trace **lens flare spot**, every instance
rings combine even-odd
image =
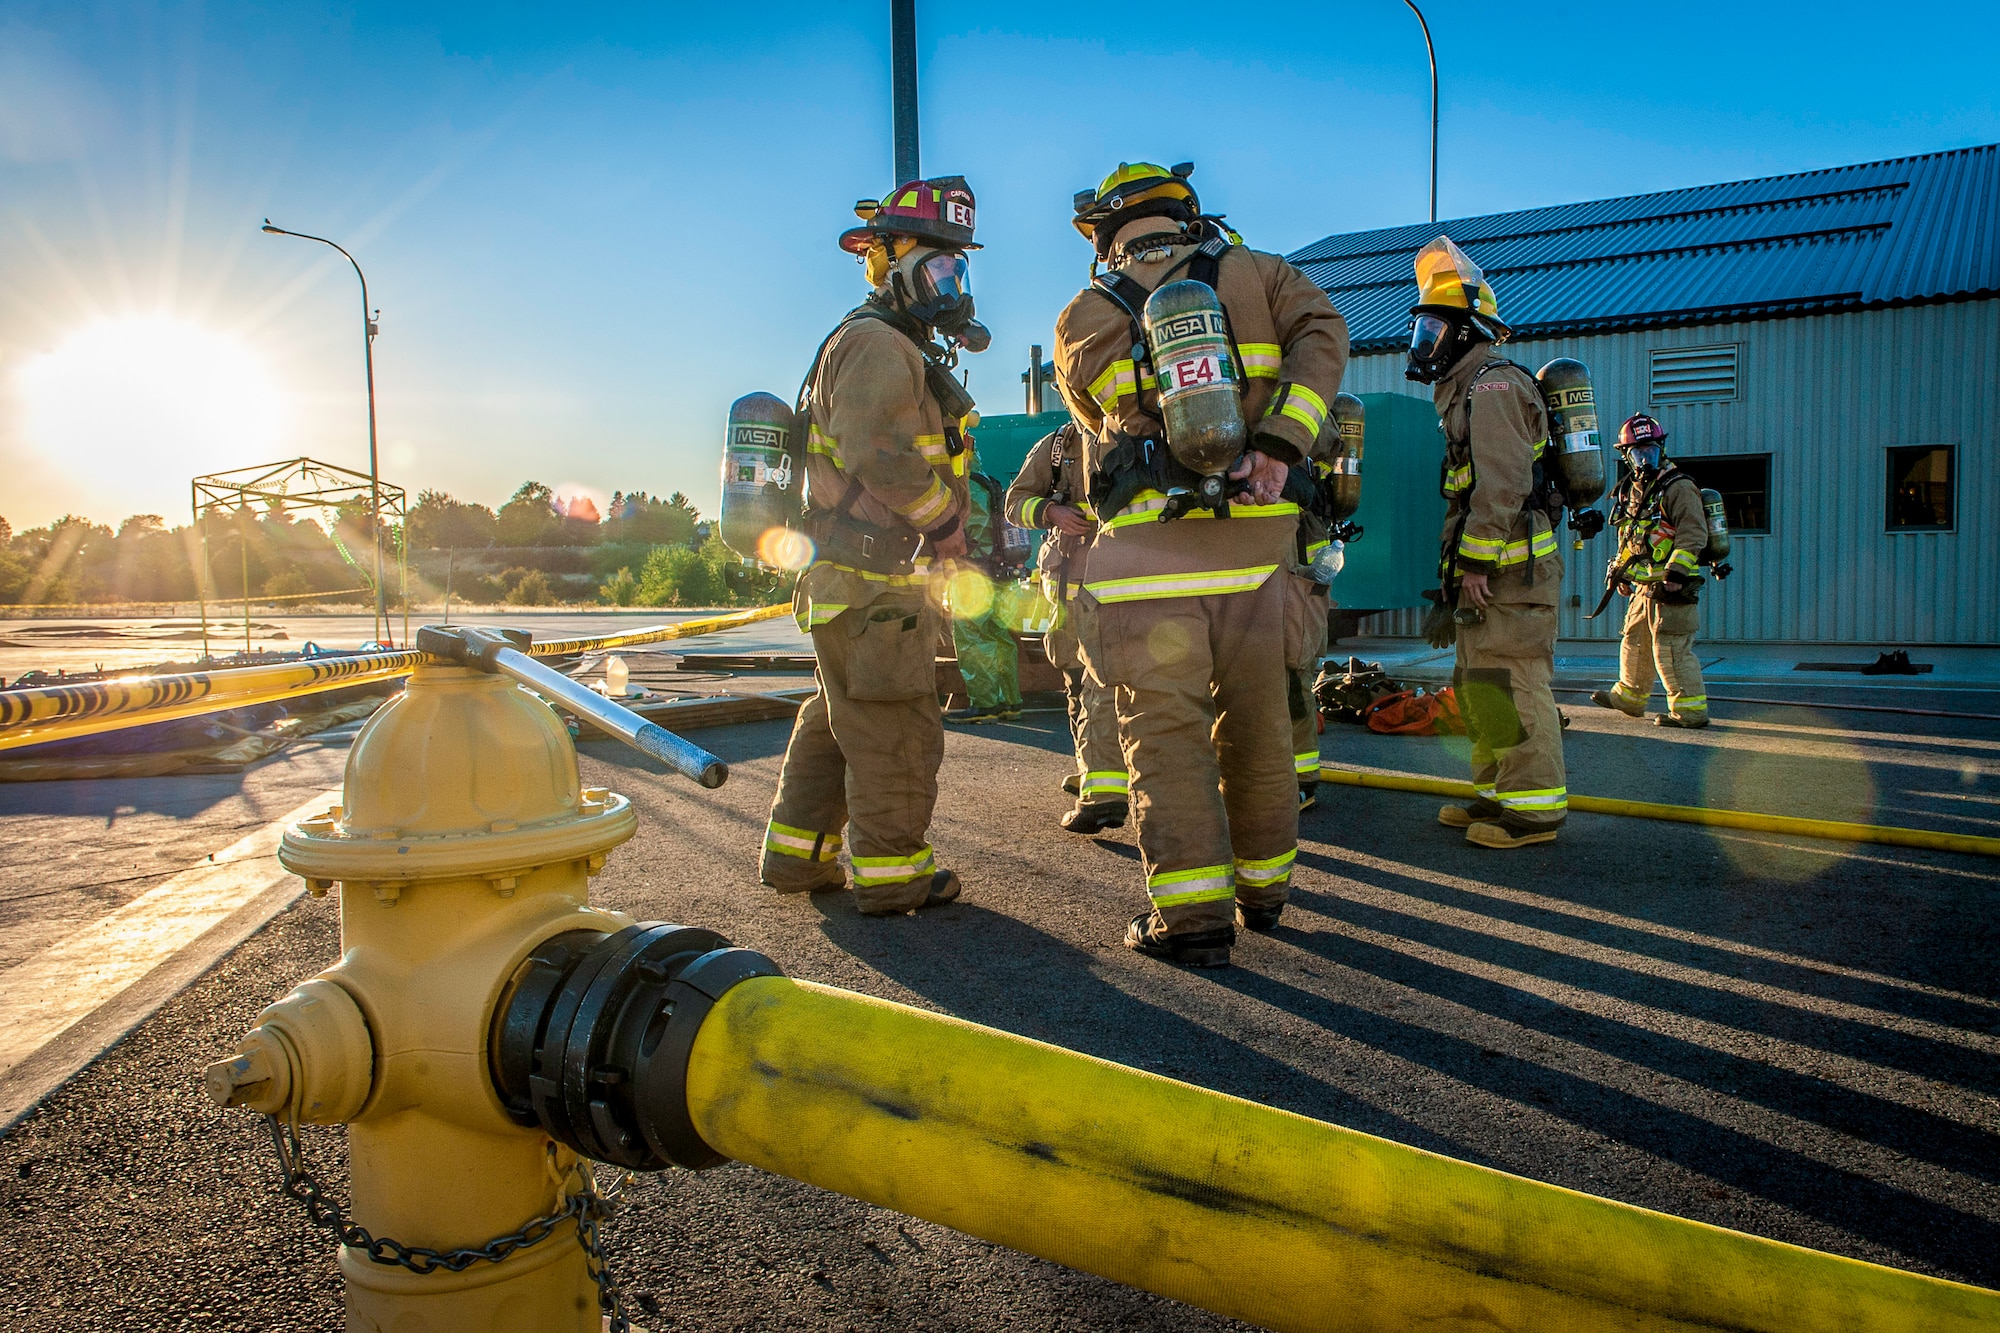
[[[991,580],[983,573],[973,568],[961,566],[955,569],[949,580],[948,596],[952,614],[957,618],[967,620],[981,619],[993,609],[995,598],[995,589]]]
[[[1763,733],[1756,749],[1735,746],[1709,748],[1701,777],[1701,803],[1714,808],[1802,815],[1847,822],[1876,823],[1878,791],[1869,768],[1867,752],[1858,745],[1831,739],[1827,733],[1842,731],[1843,722],[1828,715],[1792,713],[1799,727],[1796,751],[1781,733]],[[1802,855],[1787,845],[1725,837],[1716,842],[1742,872],[1759,880],[1797,883],[1821,874],[1830,863],[1823,855]]]
[[[1190,639],[1186,628],[1177,621],[1162,621],[1154,626],[1147,634],[1147,649],[1153,661],[1161,665],[1170,665],[1185,660],[1190,648]]]
[[[815,545],[808,536],[793,529],[775,527],[766,530],[759,540],[756,552],[761,563],[779,570],[794,571],[803,569],[811,563],[815,554]]]

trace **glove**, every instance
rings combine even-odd
[[[1425,617],[1422,628],[1422,636],[1431,647],[1441,649],[1453,647],[1456,641],[1457,627],[1452,610],[1442,590],[1427,590],[1422,595],[1433,603]]]

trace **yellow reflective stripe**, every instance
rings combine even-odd
[[[1276,564],[1240,569],[1146,576],[1086,583],[1086,588],[1100,602],[1111,603],[1179,597],[1236,593],[1256,589],[1277,569]]]
[[[933,849],[927,844],[917,853],[907,856],[871,857],[852,857],[856,885],[877,886],[907,881],[933,873],[935,869]]]
[[[1295,754],[1295,771],[1300,776],[1316,776],[1320,766],[1320,755],[1318,750],[1312,750]]]
[[[1471,467],[1469,463],[1448,469],[1444,484],[1447,494],[1455,494],[1463,491],[1471,485]]]
[[[1475,785],[1475,793],[1477,797],[1490,801],[1494,799],[1496,789],[1491,785]]]
[[[1707,695],[1669,696],[1670,707],[1674,711],[1706,711],[1708,703]]]
[[[808,441],[808,452],[820,454],[832,460],[837,467],[841,466],[841,454],[838,440],[823,433],[816,423],[809,426]]]
[[[817,561],[815,567],[824,566],[870,581],[893,587],[909,587],[924,586],[928,584],[928,563],[921,561],[917,564],[915,571],[909,574],[888,574],[848,566],[832,561]]]
[[[951,492],[933,475],[928,488],[918,499],[908,505],[894,506],[914,527],[921,530],[930,528],[943,518],[953,502]]]
[[[1494,799],[1505,808],[1511,810],[1546,811],[1565,810],[1567,806],[1566,787],[1509,792],[1497,792]]]
[[[1026,499],[1022,507],[1022,519],[1025,526],[1033,528],[1044,527],[1040,517],[1049,502],[1047,498],[1037,496]]]
[[[1211,866],[1187,870],[1156,873],[1148,877],[1148,892],[1155,906],[1161,908],[1234,898],[1234,886],[1228,866]]]
[[[1627,688],[1622,681],[1612,686],[1614,694],[1631,702],[1643,705],[1649,698],[1650,690],[1643,692]]]
[[[1535,533],[1532,539],[1507,542],[1462,535],[1457,554],[1468,558],[1492,563],[1501,568],[1524,563],[1531,557],[1539,559],[1558,551],[1559,543],[1553,529]]]
[[[1107,792],[1130,793],[1129,774],[1124,770],[1108,771],[1093,771],[1085,773],[1080,784],[1080,795],[1087,796]]]
[[[1101,525],[1106,530],[1115,530],[1155,520],[1157,513],[1166,506],[1167,497],[1157,490],[1148,489],[1142,491],[1115,516]],[[1291,501],[1267,505],[1230,504],[1231,518],[1290,517],[1300,513],[1297,505]],[[1207,509],[1195,509],[1184,515],[1181,521],[1212,519],[1216,516]]]
[[[1294,848],[1276,857],[1258,860],[1237,859],[1235,863],[1235,881],[1240,884],[1263,886],[1271,884],[1287,877],[1291,871],[1297,854]]]
[[[1134,393],[1136,382],[1134,363],[1129,359],[1120,359],[1113,362],[1088,388],[1089,396],[1107,411],[1112,409],[1120,396]]]
[[[774,821],[768,825],[765,845],[767,849],[776,853],[810,860],[829,861],[836,859],[843,840],[838,833],[823,834],[810,830],[787,826]]]
[[[1316,436],[1324,423],[1327,413],[1327,404],[1316,392],[1301,384],[1293,382],[1279,391],[1284,400],[1279,414],[1291,417],[1307,427]]]
[[[1676,550],[1667,561],[1669,566],[1679,568],[1691,574],[1697,570],[1697,559],[1694,553],[1686,550]]]
[[[933,466],[942,465],[951,459],[946,439],[943,434],[926,434],[913,437],[915,446]]]
[[[799,618],[801,629],[808,630],[824,625],[849,609],[848,604],[837,604],[814,601],[809,604],[806,615]]]
[[[1278,344],[1250,343],[1238,343],[1246,378],[1278,378],[1280,373],[1282,350]]]
[[[1309,543],[1306,552],[1306,560],[1309,564],[1322,552],[1326,550],[1331,544],[1330,540],[1322,540]]]

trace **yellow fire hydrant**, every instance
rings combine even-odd
[[[533,978],[530,955],[564,934],[592,941],[633,926],[631,918],[589,907],[586,882],[637,826],[629,801],[600,789],[581,789],[574,747],[554,711],[503,676],[455,666],[425,666],[358,737],[346,767],[344,804],[286,833],[279,858],[318,895],[340,886],[342,960],[265,1010],[234,1056],[209,1068],[206,1086],[215,1100],[295,1121],[349,1125],[352,1191],[347,1225],[370,1233],[378,1259],[345,1235],[340,1257],[350,1333],[599,1329],[599,1300],[578,1232],[577,1201],[590,1180],[576,1155],[501,1100],[494,1075],[494,1017],[512,991]],[[461,1260],[451,1252],[482,1249],[505,1258]]]

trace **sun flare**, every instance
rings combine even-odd
[[[15,374],[23,441],[58,471],[115,484],[123,469],[166,470],[183,478],[213,469],[259,461],[279,448],[286,414],[284,396],[260,358],[236,339],[171,316],[145,315],[103,321],[78,330],[51,351],[23,363]]]

